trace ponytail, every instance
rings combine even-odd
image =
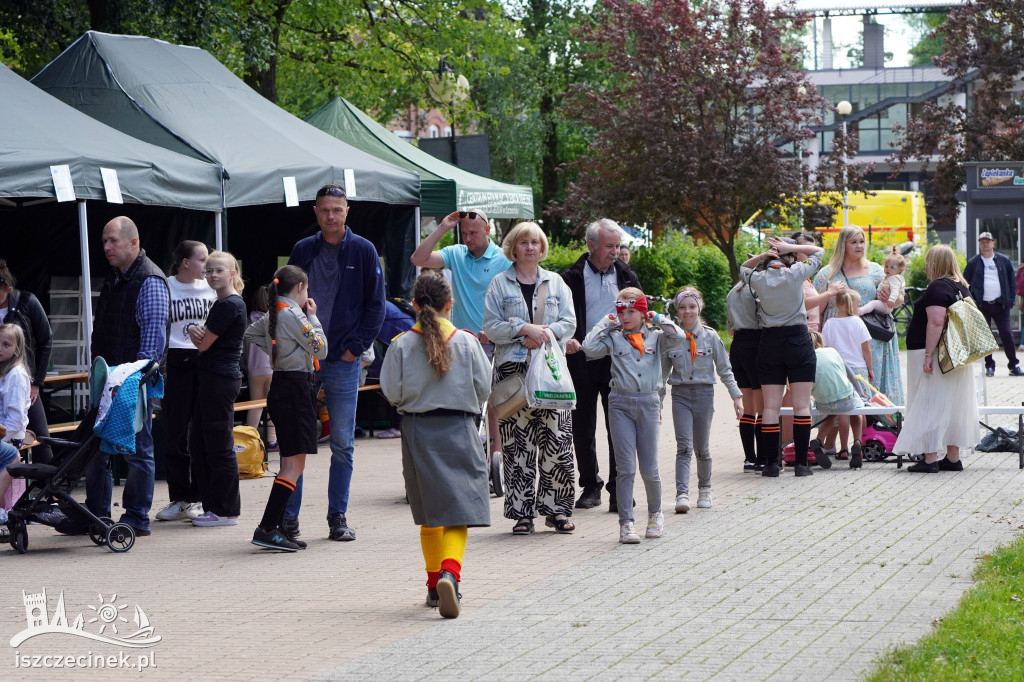
[[[442,378],[451,368],[451,360],[443,337],[438,319],[441,312],[452,298],[451,288],[444,276],[434,272],[426,272],[418,277],[413,286],[412,296],[419,309],[417,316],[429,363]]]
[[[300,283],[308,285],[308,275],[300,268],[293,265],[285,265],[277,270],[273,280],[266,288],[266,297],[268,320],[268,333],[271,340],[271,368],[277,368],[277,357],[276,336],[278,312],[278,304],[277,300],[279,296],[291,294]],[[260,298],[258,292],[257,299]]]

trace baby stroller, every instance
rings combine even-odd
[[[135,529],[124,523],[114,522],[110,517],[97,517],[83,504],[75,500],[71,494],[89,465],[100,452],[101,440],[93,431],[109,369],[103,358],[97,358],[90,369],[90,408],[69,439],[47,438],[39,439],[52,447],[54,455],[51,464],[11,464],[6,469],[13,478],[27,479],[27,488],[9,512],[7,525],[10,532],[10,544],[20,554],[26,553],[28,546],[27,526],[29,522],[52,526],[66,518],[88,527],[89,538],[97,545],[105,545],[114,552],[127,552],[135,543]],[[160,367],[151,360],[142,370],[139,399],[136,408],[136,427],[140,427],[142,416],[138,412],[140,404],[144,411],[146,403],[141,399],[142,387],[150,383]],[[54,513],[54,504],[61,513]]]
[[[898,466],[902,468],[902,458],[892,451],[901,427],[901,415],[897,412],[886,414],[866,415],[866,425],[862,436],[863,448],[863,457],[865,461],[883,461],[890,457],[896,457]],[[864,386],[868,394],[867,405],[873,407],[877,406],[884,407],[893,406],[893,402],[870,383],[862,376],[858,374],[854,377]]]

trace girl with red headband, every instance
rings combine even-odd
[[[635,527],[632,503],[635,474],[638,467],[646,489],[648,509],[647,538],[661,538],[665,522],[661,505],[662,490],[657,458],[662,396],[666,373],[664,356],[683,342],[683,334],[669,317],[649,311],[646,298],[640,289],[631,287],[620,290],[615,304],[617,315],[610,314],[597,323],[584,339],[583,350],[591,357],[611,356],[611,373],[608,417],[616,464],[616,497],[618,504],[621,544],[638,544],[641,538]]]
[[[690,510],[689,490],[691,459],[696,452],[699,495],[697,505],[699,509],[712,507],[711,475],[712,463],[709,445],[711,424],[714,411],[714,388],[716,371],[732,397],[737,420],[744,416],[741,393],[733,374],[731,364],[721,339],[713,328],[704,325],[700,316],[704,306],[703,297],[696,287],[684,287],[673,300],[686,340],[681,347],[668,352],[672,370],[667,382],[672,386],[672,411],[676,442],[676,513],[685,513]]]

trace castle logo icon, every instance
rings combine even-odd
[[[161,637],[154,634],[154,629],[143,610],[136,604],[131,624],[121,611],[129,606],[126,602],[119,605],[116,594],[106,601],[101,593],[97,606],[90,605],[85,615],[80,612],[69,627],[65,608],[64,595],[62,590],[51,620],[47,621],[47,599],[45,589],[39,594],[26,594],[23,590],[23,600],[26,612],[27,627],[13,636],[10,641],[11,647],[17,647],[30,638],[46,634],[65,634],[116,645],[134,648],[152,647],[161,641]],[[86,630],[86,626],[97,628],[97,632]],[[135,632],[130,632],[133,623]]]

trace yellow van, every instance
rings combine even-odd
[[[849,193],[849,224],[861,226],[867,235],[869,243],[884,246],[912,242],[920,248],[927,244],[927,220],[923,194],[918,192],[891,190],[878,190],[870,194],[858,193]],[[756,213],[744,223],[744,227],[764,233],[773,232],[785,233],[799,229],[799,220],[794,210],[767,209]],[[815,228],[821,233],[825,247],[833,247],[843,225],[842,192],[828,192],[819,194],[807,195],[804,200],[808,203],[824,203],[815,199],[821,198],[835,201],[838,207],[831,226]]]

